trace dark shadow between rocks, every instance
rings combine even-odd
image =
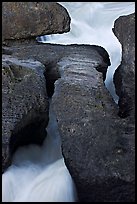
[[[44,75],[46,80],[46,84],[47,94],[49,98],[51,98],[54,92],[55,84],[54,86],[55,81],[59,79],[61,76],[59,72],[59,68],[57,64],[57,62],[53,62],[45,65],[46,69],[46,72],[45,70]]]
[[[33,123],[28,124],[24,127],[23,127],[16,132],[16,131],[12,133],[10,138],[9,145],[9,150],[11,157],[12,157],[15,152],[16,151],[18,147],[27,145],[32,144],[42,145],[45,138],[47,134],[45,126],[45,123],[41,121],[37,121],[37,120]]]

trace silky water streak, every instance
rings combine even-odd
[[[66,166],[65,165],[61,150],[61,143],[59,134],[56,120],[53,112],[50,107],[50,113],[49,117],[50,117],[49,123],[47,129],[47,136],[42,147],[35,145],[29,145],[24,147],[20,147],[16,152],[14,156],[12,164],[2,176],[2,202],[73,202],[77,201],[76,189],[73,181]]]

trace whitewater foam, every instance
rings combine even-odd
[[[77,200],[77,196],[75,186],[70,174],[66,166],[65,165],[61,150],[61,142],[58,130],[57,123],[54,114],[50,107],[50,118],[49,123],[47,129],[47,136],[42,146],[34,145],[30,145],[18,148],[18,149],[14,155],[12,162],[12,164],[2,176],[2,202],[74,202]]]
[[[55,34],[42,36],[37,40],[43,43],[47,43],[62,44],[66,45],[69,44],[88,44],[93,45],[93,44],[101,46],[109,53],[111,64],[108,69],[106,77],[105,84],[107,88],[110,92],[113,98],[116,103],[118,102],[118,97],[115,92],[113,81],[113,75],[116,69],[121,63],[122,49],[120,43],[114,34],[112,30],[115,20],[122,15],[127,15],[135,12],[135,2],[70,2],[57,2],[65,7],[68,11],[70,15],[71,19],[71,26],[70,32],[62,34]]]

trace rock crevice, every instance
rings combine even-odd
[[[44,74],[46,69],[44,65],[48,62],[49,65],[48,55],[46,56],[46,60],[40,61],[44,58],[46,50],[44,49],[39,55],[39,49],[35,49],[36,41],[36,37],[47,34],[68,32],[70,29],[70,18],[67,10],[57,3],[51,2],[2,2],[2,42],[3,46],[2,51],[3,56],[2,57],[2,168],[4,172],[10,164],[12,155],[20,145],[24,145],[32,143],[41,144],[46,136],[46,132],[45,129],[48,123],[49,117],[49,100],[47,92],[50,88],[46,89],[46,83],[48,83],[48,78],[46,81]],[[21,52],[23,56],[17,57],[16,52]],[[28,52],[24,54],[24,50],[27,46]],[[35,59],[34,55],[39,56],[39,58]],[[16,47],[16,51],[12,48]],[[31,53],[35,54],[31,57]],[[51,60],[55,59],[55,55]]]

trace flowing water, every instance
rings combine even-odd
[[[61,143],[56,121],[52,109],[50,109],[50,120],[47,129],[48,135],[42,147],[35,145],[31,145],[24,147],[20,147],[16,152],[13,158],[12,164],[2,176],[2,202],[74,202],[77,200],[76,191],[73,181],[69,172],[65,165],[61,150]],[[118,101],[113,87],[112,78],[114,71],[120,63],[121,59],[121,45],[113,33],[112,29],[115,19],[122,15],[127,15],[133,13],[135,10],[135,2],[59,2],[65,7],[66,7],[71,17],[71,29],[69,33],[44,36],[39,39],[44,43],[71,44],[95,44],[104,47],[108,52],[110,56],[111,64],[107,73],[107,78],[105,82],[107,87],[110,91],[116,102]]]
[[[49,202],[73,202],[77,199],[75,186],[71,177],[68,170],[65,165],[61,150],[61,143],[59,134],[56,120],[53,112],[51,108],[49,114],[50,120],[47,129],[47,137],[42,147],[35,145],[29,145],[25,147],[20,147],[16,152],[13,158],[12,164],[7,171],[3,174],[2,181],[2,201],[5,202]]]
[[[110,92],[116,103],[118,102],[118,97],[115,93],[115,90],[113,82],[113,75],[115,70],[121,62],[121,45],[116,37],[112,31],[115,19],[122,15],[127,15],[133,13],[135,10],[135,2],[71,2],[73,3],[67,2],[61,2],[62,6],[66,7],[71,17],[71,28],[70,32],[62,34],[55,34],[43,36],[38,40],[44,43],[54,43],[67,45],[68,44],[91,44],[89,45],[95,44],[104,47],[108,52],[110,57],[111,65],[108,70],[105,83],[106,86]]]

